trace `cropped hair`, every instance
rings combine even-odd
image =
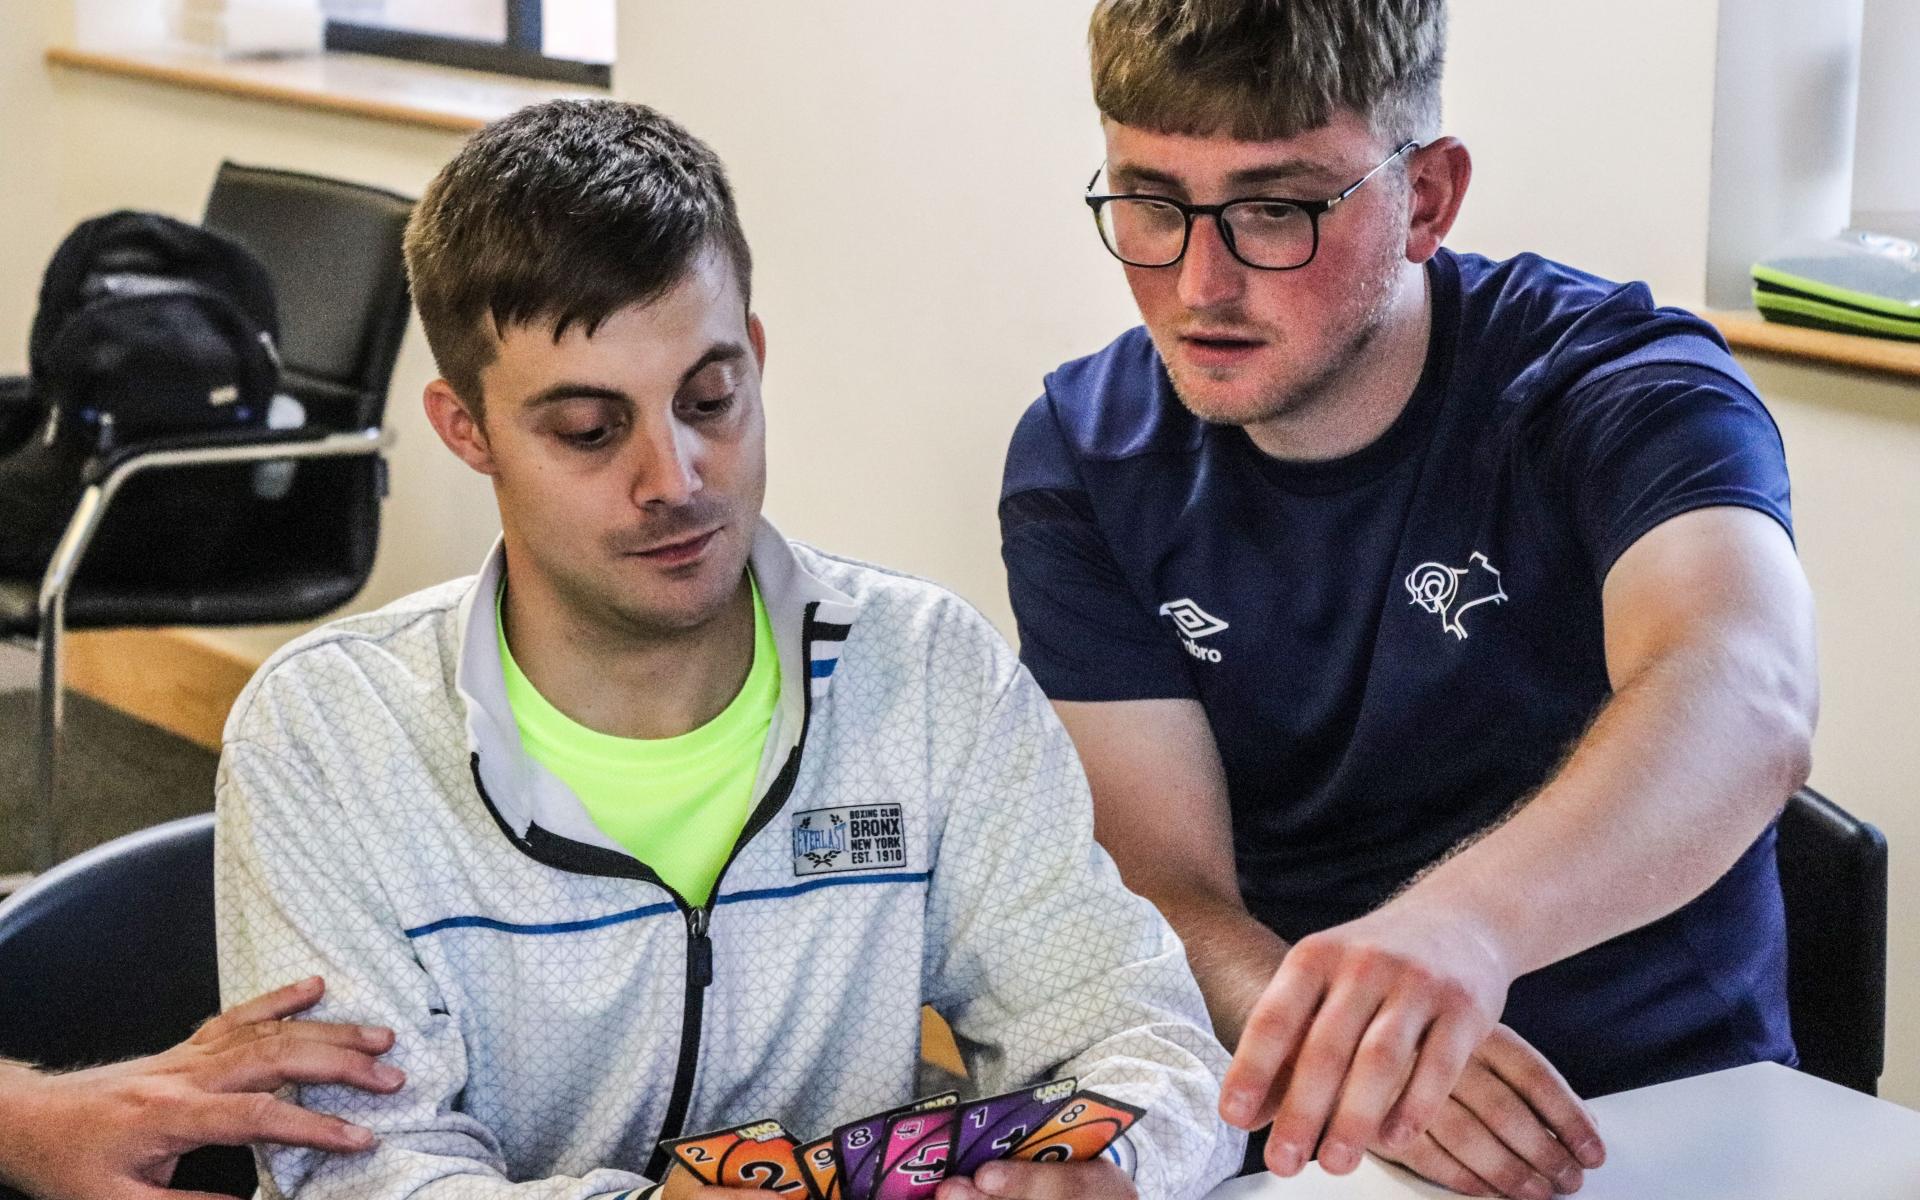
[[[604,320],[628,306],[651,302],[673,289],[708,251],[726,254],[745,300],[750,297],[751,257],[723,166],[712,150],[672,120],[644,105],[607,100],[558,100],[522,109],[477,131],[432,181],[409,221],[404,249],[413,295],[439,371],[462,400],[479,412],[481,371],[493,361],[501,334],[515,325],[550,325],[556,340],[577,324],[591,335]]]
[[[1447,20],[1446,0],[1099,0],[1089,33],[1095,101],[1103,116],[1118,123],[1165,133],[1203,136],[1221,134],[1249,142],[1283,139],[1323,126],[1343,108],[1362,116],[1387,143],[1429,139],[1438,134]]]

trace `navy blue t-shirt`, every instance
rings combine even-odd
[[[1004,556],[1026,664],[1056,701],[1194,698],[1203,705],[1226,768],[1240,887],[1252,912],[1289,941],[1366,913],[1465,838],[1489,827],[1547,780],[1609,696],[1600,589],[1616,558],[1653,527],[1689,509],[1736,504],[1791,524],[1784,453],[1775,425],[1712,326],[1687,313],[1655,307],[1644,285],[1616,285],[1531,255],[1500,262],[1443,250],[1430,263],[1433,332],[1423,374],[1402,416],[1374,443],[1339,461],[1288,464],[1262,454],[1239,427],[1203,423],[1180,405],[1144,329],[1055,371],[1013,435],[1000,506]],[[1502,1019],[1552,1060],[1585,1096],[1765,1059],[1795,1061],[1787,1023],[1782,909],[1770,828],[1711,890],[1665,919],[1515,981]]]

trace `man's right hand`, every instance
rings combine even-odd
[[[394,1092],[405,1083],[403,1072],[376,1059],[393,1046],[394,1034],[385,1028],[284,1020],[318,1002],[325,987],[319,978],[310,978],[241,1004],[205,1024],[186,1042],[154,1056],[86,1070],[51,1075],[16,1067],[0,1078],[0,1179],[43,1200],[179,1200],[192,1194],[164,1191],[182,1154],[205,1145],[287,1144],[346,1154],[366,1150],[376,1140],[370,1130],[278,1100],[270,1093],[290,1083],[347,1085],[379,1093]]]
[[[1583,1170],[1601,1166],[1606,1154],[1593,1117],[1555,1068],[1538,1051],[1502,1024],[1481,1043],[1439,1114],[1411,1147],[1395,1152],[1377,1144],[1368,1148],[1377,1156],[1392,1161],[1437,1184],[1467,1195],[1537,1200],[1577,1191],[1583,1182]]]

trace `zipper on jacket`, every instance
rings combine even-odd
[[[727,872],[743,848],[784,808],[794,786],[811,723],[812,690],[808,680],[801,680],[802,714],[800,734],[785,764],[754,811],[715,878],[707,904],[694,907],[647,865],[621,853],[560,838],[532,824],[524,837],[514,831],[488,793],[480,768],[479,752],[470,754],[469,770],[482,803],[511,844],[537,861],[558,869],[585,874],[642,880],[664,889],[684,916],[688,933],[682,1027],[674,1081],[667,1111],[645,1174],[659,1183],[670,1163],[661,1146],[683,1135],[696,1075],[702,1031],[705,993],[714,980],[714,955],[710,929],[711,915]],[[810,664],[816,626],[817,601],[806,604],[802,622],[801,661]]]
[[[663,1181],[670,1164],[664,1146],[683,1135],[695,1079],[703,1024],[705,992],[713,981],[713,944],[709,932],[713,906],[717,903],[725,876],[740,852],[787,803],[810,725],[812,701],[811,687],[802,683],[803,709],[801,731],[788,761],[748,821],[715,878],[706,905],[692,906],[674,889],[660,881],[681,908],[688,930],[683,1017],[675,1078],[665,1118],[645,1174],[657,1183]],[[802,661],[810,661],[816,604],[807,605],[802,623]]]
[[[682,1027],[673,1086],[662,1129],[646,1174],[657,1182],[663,1180],[669,1165],[664,1145],[683,1134],[695,1077],[703,1022],[705,993],[713,980],[713,946],[709,933],[712,899],[704,906],[682,906],[688,933]],[[716,880],[714,896],[719,888]]]

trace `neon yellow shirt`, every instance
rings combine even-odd
[[[513,660],[501,620],[496,621],[507,696],[526,752],[572,788],[597,826],[650,868],[689,903],[704,905],[753,808],[754,785],[768,729],[779,699],[781,676],[771,623],[755,583],[753,589],[755,636],[752,665],[740,692],[716,718],[686,734],[664,739],[632,739],[603,734],[573,721],[542,696]]]

